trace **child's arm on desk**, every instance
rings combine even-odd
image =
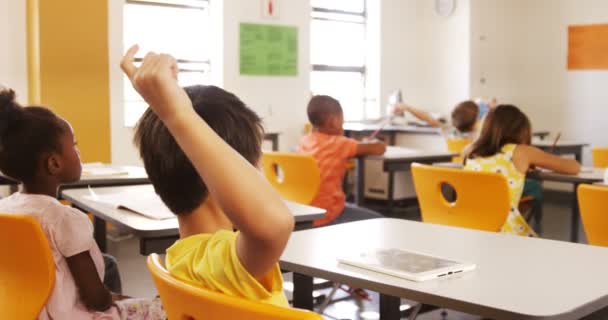
[[[433,117],[428,113],[424,111],[410,106],[405,104],[400,104],[395,106],[395,110],[397,111],[404,112],[408,112],[410,113],[420,120],[425,122],[429,125],[433,127],[438,128],[442,126],[442,123],[438,120]]]
[[[259,171],[236,152],[209,127],[206,122],[197,115],[187,94],[177,83],[177,63],[171,56],[148,53],[139,68],[134,67],[133,60],[138,47],[134,46],[128,51],[123,59],[121,66],[137,90],[163,122],[188,157],[207,186],[212,197],[216,199],[225,213],[240,232],[236,245],[237,254],[245,269],[256,278],[262,277],[275,266],[285,247],[294,226],[294,218],[282,200]]]
[[[356,154],[357,156],[370,155],[380,155],[384,154],[386,150],[386,146],[383,142],[376,139],[369,140],[365,139],[363,141],[359,141],[357,145]]]
[[[518,145],[513,154],[513,161],[516,167],[520,172],[525,173],[530,168],[544,168],[558,173],[569,174],[578,174],[581,168],[580,164],[575,160],[562,157],[545,152],[535,147],[527,145]]]

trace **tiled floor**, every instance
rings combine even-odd
[[[113,254],[118,259],[123,282],[124,294],[140,297],[151,297],[156,295],[156,291],[145,265],[145,258],[139,254],[137,239],[132,238],[115,243],[109,242],[109,253]],[[568,240],[570,229],[570,199],[566,195],[551,196],[546,202],[544,208],[544,219],[543,224],[544,232],[543,237],[558,240]],[[378,319],[378,295],[370,292],[371,301],[359,301],[352,299],[335,303],[329,306],[323,314],[328,319]],[[437,319],[456,320],[475,320],[481,317],[463,314],[455,311],[448,310],[446,317],[442,316],[443,310],[438,310],[418,316],[419,320],[433,320]],[[411,210],[396,213],[407,218],[417,218],[416,212]],[[404,307],[414,303],[403,300]],[[342,297],[347,294],[339,291],[338,296]],[[286,281],[290,280],[290,276],[286,274]],[[608,317],[599,317],[598,319],[608,319]]]

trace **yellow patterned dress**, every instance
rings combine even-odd
[[[507,179],[510,193],[511,207],[507,220],[501,229],[501,232],[524,236],[536,236],[535,232],[526,222],[518,210],[518,205],[522,194],[525,181],[525,174],[519,172],[512,161],[513,156],[513,152],[517,145],[513,144],[508,144],[503,146],[500,153],[487,157],[480,157],[466,160],[465,170],[489,172],[495,172],[504,175]]]

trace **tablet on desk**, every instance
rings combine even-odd
[[[414,281],[424,281],[453,275],[473,270],[477,267],[475,264],[459,262],[429,255],[397,249],[371,249],[349,257],[341,257],[337,259],[341,263],[346,264]]]

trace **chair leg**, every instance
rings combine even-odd
[[[534,205],[535,216],[536,228],[539,235],[542,235],[543,229],[542,225],[543,215],[543,206],[542,201],[536,201]]]
[[[422,310],[423,305],[424,304],[420,303],[416,305],[409,315],[408,320],[415,320],[420,312],[421,308]]]
[[[340,284],[338,283],[333,283],[332,289],[321,304],[318,311],[319,314],[323,314],[325,310],[331,302],[340,286]]]

